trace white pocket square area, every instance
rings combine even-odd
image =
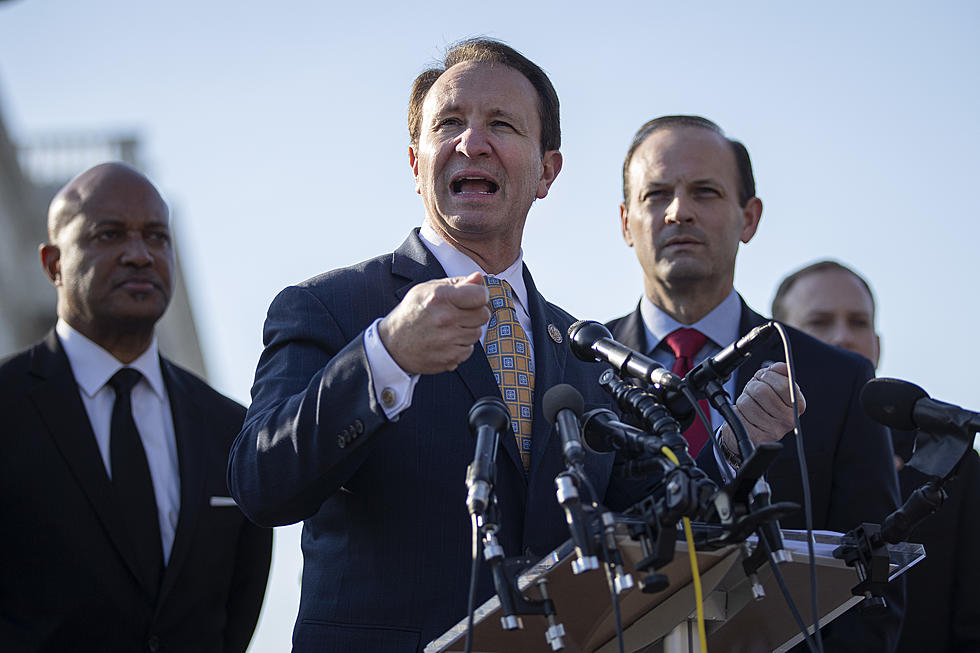
[[[212,496],[209,503],[211,507],[234,507],[237,505],[234,499],[230,497],[218,496]]]

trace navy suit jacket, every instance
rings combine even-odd
[[[272,532],[252,525],[235,506],[211,505],[211,497],[228,497],[225,475],[227,452],[244,416],[244,408],[214,391],[201,380],[164,359],[160,360],[174,419],[180,477],[180,511],[171,555],[158,592],[141,586],[135,559],[92,429],[67,358],[53,329],[45,340],[0,365],[0,412],[4,420],[0,435],[0,561],[0,650],[6,651],[172,651],[210,653],[243,653],[251,638],[263,599],[271,556]]]
[[[897,507],[899,494],[889,433],[865,414],[859,403],[859,392],[874,373],[871,363],[863,357],[823,343],[795,329],[788,328],[798,383],[806,400],[806,412],[800,417],[811,493],[813,528],[846,532],[865,522],[879,523]],[[889,604],[888,613],[881,617],[863,616],[854,608],[823,630],[827,651],[889,651],[895,648],[903,614],[904,594],[901,582],[893,582],[886,597]],[[783,448],[766,475],[773,492],[773,501],[790,501],[804,505],[795,436],[790,434],[782,439]],[[638,307],[633,313],[608,324],[615,340],[643,352],[650,351],[641,315]],[[736,372],[735,398],[741,394],[747,382],[765,361],[784,361],[784,355],[780,339],[774,336],[767,346],[760,347]],[[743,303],[739,331],[741,335],[768,321]],[[711,447],[705,447],[696,462],[716,481],[722,481]],[[802,513],[780,520],[782,528],[803,529],[805,525]]]
[[[248,516],[264,525],[281,525],[303,520],[304,567],[300,608],[293,636],[294,650],[414,652],[465,617],[470,564],[471,530],[465,504],[465,470],[473,458],[474,441],[467,429],[467,412],[478,398],[500,394],[481,346],[454,371],[420,377],[409,409],[390,422],[375,398],[363,343],[363,332],[377,318],[389,313],[413,285],[446,275],[414,231],[396,252],[325,274],[281,292],[270,307],[264,331],[265,348],[257,368],[251,407],[230,459],[230,488]],[[555,498],[554,478],[563,468],[559,438],[543,417],[541,399],[547,389],[563,381],[581,389],[587,409],[609,403],[596,382],[602,367],[573,358],[564,335],[574,318],[542,299],[525,267],[535,362],[534,417],[530,468],[526,476],[513,437],[503,436],[497,460],[496,492],[500,510],[500,539],[507,555],[542,556],[568,538],[567,525]],[[610,507],[620,510],[639,498],[635,485],[609,481],[614,456],[589,454],[584,465],[593,485]],[[477,601],[493,594],[485,562],[481,562]],[[560,343],[548,336],[550,324],[563,336]]]

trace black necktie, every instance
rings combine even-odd
[[[131,390],[142,377],[140,372],[131,368],[122,368],[107,382],[115,390],[116,396],[111,418],[110,459],[112,482],[136,556],[143,582],[155,597],[163,570],[162,546],[155,495],[146,456],[132,413]]]

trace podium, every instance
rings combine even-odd
[[[738,563],[758,545],[754,537],[744,543],[696,553],[701,578],[708,650],[750,653],[787,650],[803,639],[768,564],[759,569],[758,578],[765,591],[765,597],[755,601],[751,583]],[[565,631],[564,650],[568,653],[617,653],[615,611],[603,568],[576,575],[570,570],[575,548],[567,542],[521,574],[517,586],[530,597],[540,598],[536,585],[543,579]],[[682,653],[699,651],[695,617],[695,601],[687,543],[678,539],[673,561],[656,572],[668,576],[670,585],[661,592],[646,594],[637,586],[619,595],[624,651],[638,653]],[[552,651],[545,638],[546,620],[539,616],[523,616],[523,630],[502,630],[500,604],[496,595],[475,610],[472,649],[473,653],[543,653]],[[856,571],[831,554],[841,541],[841,534],[823,531],[814,533],[821,626],[827,624],[861,600],[850,592],[859,581]],[[805,622],[812,620],[809,562],[805,531],[783,530],[784,544],[791,558],[778,567]],[[922,544],[903,543],[889,547],[890,581],[925,558]],[[426,653],[464,650],[467,623],[465,619],[425,647]],[[635,564],[645,557],[638,543],[630,538],[621,524],[615,536],[627,570],[636,577]]]

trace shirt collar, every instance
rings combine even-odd
[[[528,297],[526,285],[523,276],[523,251],[520,250],[517,259],[506,269],[501,273],[490,275],[468,256],[445,241],[430,225],[427,220],[422,223],[419,234],[424,243],[443,268],[448,277],[467,276],[475,272],[479,272],[485,276],[492,276],[508,282],[512,289],[516,299],[527,313],[528,309]]]
[[[646,332],[648,349],[652,350],[670,333],[679,328],[686,327],[696,329],[705,335],[718,346],[725,346],[738,339],[741,316],[741,302],[734,288],[722,302],[700,320],[690,325],[681,324],[658,307],[645,295],[641,298],[640,310]]]
[[[56,332],[64,349],[78,386],[88,397],[93,397],[121,367],[130,367],[139,371],[157,396],[162,399],[165,395],[165,389],[160,362],[156,337],[154,336],[146,350],[136,359],[127,365],[123,364],[109,352],[73,328],[60,317],[56,325]]]

